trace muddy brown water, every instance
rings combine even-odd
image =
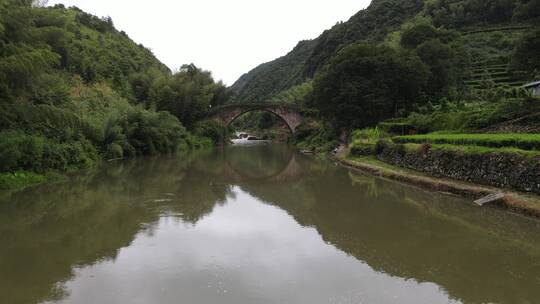
[[[266,145],[219,149],[194,153],[186,156],[149,158],[106,164],[98,170],[74,175],[69,182],[41,186],[0,196],[0,303],[191,303],[533,303],[540,303],[540,222],[494,209],[477,207],[465,199],[426,191],[405,185],[348,171],[328,161],[298,154],[286,146]]]

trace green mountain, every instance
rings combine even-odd
[[[439,29],[452,29],[463,35],[468,35],[467,39],[463,39],[466,53],[472,69],[467,84],[477,85],[486,68],[490,77],[504,84],[516,84],[522,80],[506,74],[506,68],[510,60],[510,56],[520,38],[532,28],[533,21],[539,19],[540,1],[534,0],[373,0],[369,7],[357,13],[346,22],[337,24],[314,40],[302,41],[288,54],[273,61],[262,64],[239,78],[230,88],[236,93],[236,101],[259,102],[271,99],[281,92],[312,79],[339,50],[350,44],[360,42],[383,43],[392,47],[399,47],[402,32],[418,23],[428,23]]]

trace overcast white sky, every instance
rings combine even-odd
[[[133,40],[151,49],[158,58],[173,70],[186,63],[194,63],[198,66],[213,72],[214,77],[230,85],[243,74],[260,64],[269,61],[286,54],[301,40],[316,38],[321,33],[338,22],[348,20],[353,14],[369,5],[370,0],[180,0],[50,0],[49,4],[62,3],[67,6],[76,6],[95,15],[112,17],[117,29],[125,31]]]

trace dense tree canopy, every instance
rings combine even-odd
[[[488,1],[484,0],[438,0],[433,2],[428,6],[428,10],[434,21],[435,25],[439,26],[454,27],[461,27],[479,23],[498,23],[511,20],[514,12],[518,4],[519,0],[492,0]]]
[[[403,22],[413,17],[422,11],[424,4],[424,0],[373,0],[367,9],[359,11],[347,21],[338,23],[330,29],[323,32],[320,36],[313,40],[302,41],[289,53],[275,60],[261,65],[241,77],[231,88],[237,93],[237,100],[249,102],[263,102],[272,98],[277,94],[294,86],[299,85],[314,77],[341,48],[349,44],[363,41],[382,42],[387,34],[398,29]]]
[[[157,109],[168,111],[179,118],[182,122],[188,126],[193,126],[193,124],[204,117],[211,108],[224,104],[231,96],[222,82],[215,83],[210,73],[202,70],[192,64],[190,65],[184,65],[179,72],[170,77],[158,81],[153,88],[155,102]]]
[[[75,8],[66,8],[62,5],[47,7],[42,3],[26,0],[0,0],[0,155],[1,171],[23,169],[44,172],[50,169],[64,170],[89,166],[101,157],[114,158],[138,155],[171,152],[197,145],[200,141],[187,132],[183,125],[191,127],[194,122],[202,118],[211,107],[226,102],[230,91],[221,83],[215,83],[210,73],[191,65],[184,66],[178,73],[172,74],[148,49],[131,41],[126,34],[115,29],[111,17],[99,18]]]
[[[521,42],[518,46],[513,57],[512,65],[516,68],[521,69],[530,73],[534,77],[538,77],[540,74],[540,30],[536,30],[523,38]]]
[[[429,75],[428,69],[416,55],[408,52],[397,51],[388,47],[365,44],[356,44],[343,49],[330,63],[322,73],[316,77],[314,82],[313,103],[323,116],[339,127],[354,128],[370,126],[375,124],[380,120],[392,117],[399,110],[407,107],[423,98],[423,89],[427,82]]]
[[[413,50],[430,69],[430,77],[426,89],[426,94],[435,99],[445,96],[449,93],[450,88],[455,87],[460,76],[461,68],[460,60],[464,55],[459,43],[454,43],[459,36],[458,32],[441,29],[437,29],[430,24],[420,23],[409,28],[404,31],[401,38],[401,45],[405,48]]]
[[[540,11],[540,0],[432,0],[428,1],[416,0],[373,0],[368,8],[357,13],[349,21],[339,23],[324,32],[314,40],[301,41],[296,47],[287,54],[273,61],[262,64],[240,78],[231,88],[238,94],[237,99],[252,102],[263,102],[294,86],[299,85],[314,77],[340,49],[350,44],[359,42],[380,43],[392,35],[398,38],[403,35],[404,46],[415,48],[427,40],[436,37],[443,43],[448,43],[447,38],[451,39],[454,32],[444,32],[441,28],[458,30],[463,32],[494,27],[505,27],[514,24],[522,26],[539,21]],[[501,44],[503,49],[508,48],[509,43],[506,38],[492,41],[485,41],[486,47],[473,42],[472,47],[490,54],[495,51],[488,45]],[[416,24],[421,19],[426,26],[416,27],[411,31],[398,32],[412,24]],[[450,37],[441,37],[446,33]]]

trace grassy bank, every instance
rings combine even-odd
[[[446,107],[438,106],[421,112],[414,112],[403,118],[386,121],[378,123],[378,127],[354,130],[349,139],[350,143],[346,153],[339,158],[344,165],[372,174],[419,186],[430,190],[454,193],[476,199],[486,195],[503,191],[507,195],[497,205],[527,215],[540,216],[540,198],[531,192],[537,192],[540,152],[540,134],[532,132],[538,125],[538,102],[535,98],[494,103],[485,108],[481,107],[486,103],[478,102],[460,106],[449,103]],[[519,132],[497,132],[500,126],[508,126]],[[521,133],[521,129],[530,133]],[[428,131],[433,133],[418,134]]]
[[[0,190],[14,190],[23,188],[32,185],[41,183],[47,180],[47,176],[25,171],[19,171],[12,173],[0,173]]]
[[[427,143],[440,144],[463,145],[489,147],[494,147],[498,148],[503,147],[513,147],[525,150],[540,150],[540,134],[516,134],[431,134],[421,135],[401,136],[393,138],[394,141],[400,143]]]
[[[336,159],[346,167],[366,173],[417,186],[428,190],[449,193],[471,198],[471,201],[491,194],[500,193],[501,189],[448,179],[432,177],[414,170],[406,169],[383,162],[372,156],[365,156],[357,157],[349,156]],[[496,206],[518,213],[533,217],[540,218],[540,197],[532,195],[527,195],[510,191],[504,191],[504,198],[494,203]]]
[[[505,147],[497,148],[481,146],[469,144],[450,144],[410,143],[402,144],[406,150],[411,151],[417,151],[424,150],[428,149],[432,151],[438,151],[459,152],[464,155],[471,154],[481,155],[484,154],[496,153],[515,154],[521,156],[536,157],[540,156],[540,151],[532,150],[527,150],[511,147]]]

